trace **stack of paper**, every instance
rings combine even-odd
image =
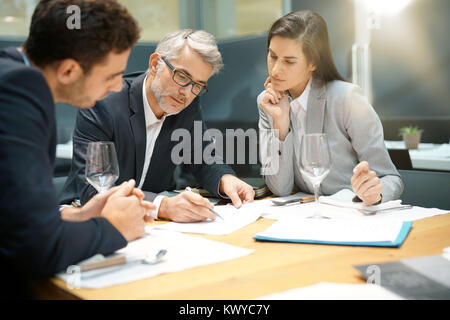
[[[395,222],[388,224],[382,221],[352,220],[322,219],[282,219],[276,222],[266,230],[254,236],[256,240],[264,241],[287,242],[310,243],[344,245],[367,246],[375,246],[398,247],[402,244],[410,230],[412,222]]]
[[[275,220],[297,218],[307,218],[313,215],[317,210],[323,216],[333,219],[341,219],[350,220],[354,219],[375,220],[382,220],[386,223],[391,223],[397,221],[413,221],[438,215],[450,213],[450,210],[444,210],[433,208],[424,208],[415,206],[405,209],[399,200],[391,201],[374,206],[366,206],[362,203],[357,203],[351,202],[354,196],[353,192],[347,189],[344,189],[331,196],[321,196],[319,206],[316,203],[296,204],[281,206],[267,206],[264,210],[263,217]],[[366,215],[358,209],[368,210],[365,212],[375,211],[375,214]],[[376,211],[381,209],[390,209],[383,211]]]
[[[382,209],[383,210],[393,208],[401,207],[402,200],[394,200],[382,203],[378,205],[367,206],[362,202],[354,202],[352,201],[355,196],[354,192],[348,189],[343,189],[338,192],[330,196],[321,196],[319,199],[320,203],[347,208],[368,210],[373,211]]]
[[[153,265],[142,263],[134,263],[78,273],[62,273],[57,276],[68,282],[72,287],[85,288],[100,288],[152,277],[164,273],[175,272],[180,271],[198,266],[211,264],[246,256],[253,252],[254,250],[242,248],[219,242],[175,232],[159,230],[150,230],[148,235],[143,238],[130,242],[126,248],[117,251],[118,254],[123,254],[131,260],[138,256],[142,257],[149,252],[153,252],[163,249],[168,250],[162,262]]]
[[[279,214],[283,211],[286,212],[300,211],[297,209],[301,209],[308,213],[307,218],[315,213],[310,210],[319,210],[321,214],[330,218],[334,217],[338,219],[339,215],[335,215],[333,216],[329,214],[332,210],[334,212],[338,211],[345,214],[343,217],[359,217],[365,215],[360,210],[374,211],[391,209],[393,210],[402,208],[401,200],[390,201],[378,205],[368,206],[361,202],[353,202],[352,200],[355,195],[350,189],[343,189],[338,192],[330,196],[322,196],[319,198],[320,206],[315,203],[305,204],[295,203],[286,207],[278,206],[274,206],[267,208],[264,213],[264,217],[274,219],[278,219],[284,216]],[[344,208],[348,210],[339,210],[339,208]],[[282,199],[290,199],[287,197],[281,198]],[[283,209],[288,208],[287,211]]]

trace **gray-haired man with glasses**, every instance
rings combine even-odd
[[[192,84],[192,88],[191,91],[194,95],[198,96],[202,96],[203,95],[207,92],[207,88],[206,85],[197,83],[197,82],[192,81],[190,77],[183,72],[178,70],[174,67],[170,63],[165,57],[161,57],[162,59],[169,67],[173,72],[173,77],[171,78],[175,81],[174,82],[183,87],[190,86],[188,85]]]
[[[198,97],[207,93],[207,82],[211,76],[217,73],[223,65],[221,56],[213,36],[205,31],[188,29],[169,33],[160,41],[155,51],[149,58],[149,70],[124,76],[124,84],[121,92],[111,94],[91,109],[79,111],[73,137],[73,153],[72,168],[61,197],[62,203],[67,203],[79,197],[83,204],[97,193],[85,180],[85,155],[87,144],[92,141],[114,141],[119,161],[120,175],[116,185],[133,178],[146,195],[146,199],[152,201],[158,208],[152,212],[153,217],[181,222],[201,221],[208,218],[215,219],[215,215],[209,210],[212,206],[208,200],[195,193],[187,191],[170,198],[156,194],[172,187],[172,177],[176,166],[171,157],[172,149],[179,141],[172,141],[172,133],[179,128],[191,132],[192,158],[195,152],[195,144],[194,123],[201,123],[202,136],[206,129],[203,121]],[[208,164],[202,159],[201,163],[196,163],[193,158],[186,166],[201,186],[217,196],[229,197],[237,208],[243,203],[253,201],[254,195],[253,187],[235,177],[234,171],[225,164]],[[201,155],[210,142],[201,141]]]

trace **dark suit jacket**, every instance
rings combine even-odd
[[[145,73],[139,72],[124,76],[123,89],[119,92],[113,93],[90,109],[79,110],[73,136],[73,155],[71,171],[61,197],[61,202],[66,203],[75,198],[79,198],[83,204],[96,194],[96,190],[87,183],[85,176],[85,155],[88,143],[92,141],[113,141],[117,152],[120,173],[116,184],[120,184],[124,181],[135,178],[137,185],[141,178],[144,163],[146,146],[146,130],[142,89]],[[158,193],[169,189],[172,185],[173,174],[176,166],[171,159],[172,148],[180,142],[171,140],[172,132],[176,129],[184,129],[189,131],[192,138],[191,153],[191,164],[186,165],[200,184],[211,193],[218,195],[218,185],[221,177],[227,173],[235,175],[234,171],[226,164],[206,164],[204,158],[200,164],[194,164],[194,121],[200,121],[202,135],[206,128],[202,118],[200,105],[196,99],[179,114],[166,117],[156,141],[146,177],[142,190],[146,193],[146,199],[152,201]],[[202,152],[211,141],[202,141]],[[203,138],[197,133],[199,139]]]
[[[47,83],[40,70],[23,65],[20,55],[14,47],[0,51],[0,235],[0,273],[2,277],[2,294],[11,294],[4,286],[6,280],[6,287],[18,288],[20,279],[50,276],[98,253],[108,254],[125,246],[127,242],[118,231],[104,218],[97,218],[82,222],[68,222],[61,219],[57,197],[52,182],[52,178],[56,147],[56,131],[53,96]]]

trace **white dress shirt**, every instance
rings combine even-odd
[[[298,164],[300,153],[300,147],[301,139],[304,133],[305,133],[306,121],[307,103],[310,91],[311,85],[311,78],[310,78],[304,90],[300,96],[294,99],[289,96],[290,108],[290,126],[293,128],[288,133],[284,141],[280,141],[275,135],[273,138],[277,140],[277,144],[279,147],[279,151],[278,158],[283,152],[286,144],[291,145],[293,141],[294,148],[294,152],[295,160]],[[275,157],[278,155],[274,155]]]
[[[297,126],[300,122],[302,128],[301,129],[303,133],[306,119],[307,103],[311,86],[311,80],[310,78],[304,90],[300,96],[295,99],[289,98],[290,102],[290,110],[291,122],[294,126],[295,123]],[[298,120],[299,121],[294,121],[294,119]]]
[[[143,83],[142,93],[143,99],[144,110],[146,129],[146,147],[145,156],[142,175],[139,183],[137,188],[141,189],[144,183],[147,173],[157,138],[159,134],[165,119],[167,115],[164,115],[161,119],[157,119],[152,110],[148,102],[145,87],[146,89],[145,83],[146,85],[147,76],[146,76]],[[156,207],[156,209],[149,212],[153,218],[157,219],[160,205],[162,200],[164,196],[157,195],[153,202]]]
[[[311,78],[310,78],[304,90],[300,96],[295,99],[290,99],[290,122],[293,130],[292,134],[294,135],[292,137],[294,149],[294,154],[296,163],[300,163],[300,153],[301,139],[305,132],[306,122],[307,103],[311,85]]]

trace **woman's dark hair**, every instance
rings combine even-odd
[[[303,11],[298,11],[287,14],[273,23],[268,34],[268,48],[273,36],[278,36],[298,40],[302,46],[302,50],[308,62],[315,65],[316,69],[313,73],[314,77],[326,83],[335,80],[344,80],[337,70],[333,61],[329,44],[327,26],[325,20],[318,14],[312,11],[307,10]]]
[[[121,53],[134,46],[139,37],[139,29],[137,23],[124,7],[115,0],[41,0],[37,5],[33,14],[30,26],[29,35],[24,45],[25,51],[33,63],[40,67],[44,67],[58,61],[68,58],[75,59],[87,74],[93,65],[102,61],[110,52]],[[68,21],[72,11],[67,9],[77,5],[80,18],[79,28],[69,28]]]

